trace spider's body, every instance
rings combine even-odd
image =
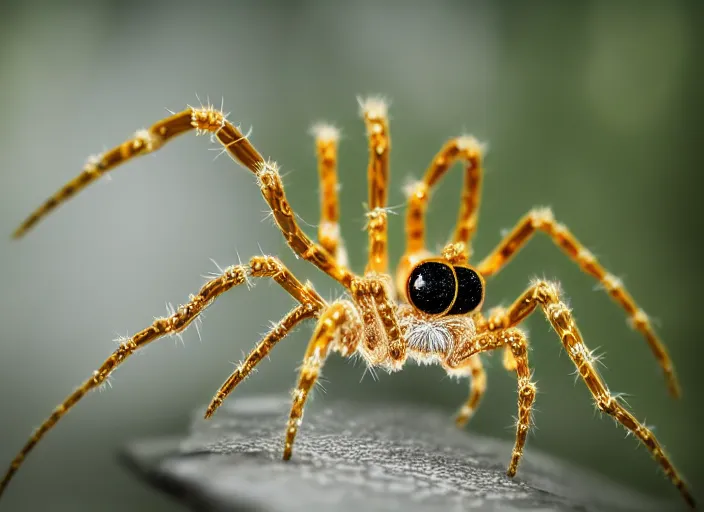
[[[390,371],[400,370],[408,359],[427,364],[440,364],[450,375],[470,378],[470,395],[456,417],[457,425],[464,425],[476,409],[487,386],[480,353],[502,348],[505,368],[516,373],[518,388],[516,440],[507,475],[515,475],[531,424],[531,411],[536,393],[528,360],[528,339],[517,326],[536,309],[544,312],[600,409],[611,416],[643,443],[688,503],[694,507],[692,495],[651,431],[631,414],[603,382],[556,282],[536,281],[508,308],[495,308],[483,315],[485,280],[500,271],[510,259],[535,233],[543,231],[584,271],[597,279],[627,314],[633,327],[643,334],[665,374],[670,391],[677,397],[679,389],[669,356],[641,310],[619,280],[605,270],[594,257],[547,209],[531,210],[489,255],[474,266],[469,264],[472,237],[476,229],[482,174],[482,147],[474,138],[465,136],[449,140],[432,161],[423,179],[407,187],[406,250],[393,276],[389,271],[387,253],[387,202],[390,142],[386,104],[377,98],[360,102],[369,137],[368,262],[362,275],[348,269],[345,249],[340,235],[337,190],[337,129],[321,124],[313,129],[316,140],[321,187],[321,219],[316,243],[301,230],[287,200],[276,164],[264,160],[245,135],[212,106],[187,109],[136,133],[132,139],[88,161],[81,174],[48,200],[19,227],[14,236],[21,236],[58,205],[118,165],[138,155],[155,151],[175,136],[191,130],[212,135],[232,157],[255,175],[259,187],[284,238],[296,255],[321,269],[344,287],[348,297],[328,304],[309,283],[303,284],[274,256],[255,256],[246,264],[231,266],[212,279],[169,316],[158,320],[122,343],[85,382],[70,395],[35,432],[11,464],[0,485],[0,495],[33,446],[84,396],[104,383],[111,373],[133,353],[158,338],[182,332],[220,295],[252,278],[273,278],[298,304],[271,329],[219,389],[207,409],[206,418],[213,414],[229,394],[290,331],[304,320],[315,320],[315,327],[303,360],[285,435],[284,459],[290,459],[306,401],[328,355],[335,351],[346,357],[358,354],[370,365]],[[425,215],[431,191],[456,161],[465,163],[465,178],[459,215],[452,239],[438,256],[428,252],[425,243]]]

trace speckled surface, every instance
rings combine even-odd
[[[181,439],[159,439],[134,442],[124,450],[123,459],[129,467],[152,484],[176,497],[194,510],[338,511],[383,510],[581,511],[680,510],[680,503],[658,501],[531,450],[527,450],[516,478],[512,480],[504,475],[513,445],[457,429],[450,418],[436,411],[395,404],[386,407],[330,400],[310,403],[296,442],[293,459],[288,462],[281,461],[283,431],[289,407],[289,398],[262,396],[243,399],[229,399],[208,422],[202,419],[202,411],[197,411],[190,432]]]

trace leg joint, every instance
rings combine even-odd
[[[266,256],[256,256],[251,258],[249,264],[251,275],[258,277],[271,276],[275,276],[284,272],[285,268],[282,262],[278,258],[264,255]]]
[[[599,395],[596,400],[596,404],[599,410],[608,414],[612,414],[618,409],[618,405],[615,399],[609,395]]]
[[[534,208],[529,212],[528,217],[533,228],[539,230],[545,230],[550,228],[555,225],[556,222],[552,210],[549,208],[546,207],[542,208]]]
[[[532,283],[533,293],[533,298],[543,304],[558,303],[560,300],[560,295],[561,293],[560,286],[557,282],[544,280],[537,280]]]
[[[526,337],[524,333],[518,329],[513,328],[505,330],[501,335],[505,344],[510,348],[512,355],[516,358],[525,358],[528,350],[528,345]]]
[[[534,402],[537,392],[536,385],[529,381],[521,385],[519,392],[521,398],[524,403],[531,404]]]
[[[192,127],[197,129],[200,133],[209,132],[214,133],[221,129],[225,124],[225,117],[222,112],[212,107],[205,108],[191,109],[191,123]]]

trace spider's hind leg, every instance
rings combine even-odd
[[[346,249],[340,231],[339,218],[340,214],[339,205],[339,186],[337,173],[338,149],[340,134],[339,130],[332,125],[325,123],[317,123],[310,129],[315,139],[320,185],[320,223],[318,227],[318,240],[321,246],[332,255],[340,266],[347,267],[348,261]]]
[[[409,273],[418,261],[431,256],[426,247],[425,235],[426,231],[425,218],[432,191],[455,163],[461,160],[465,165],[465,177],[462,190],[460,209],[452,240],[456,244],[463,244],[468,252],[471,252],[471,240],[477,227],[483,169],[482,165],[484,148],[477,140],[470,136],[461,136],[449,140],[434,157],[422,180],[409,184],[406,188],[407,198],[406,227],[406,249],[397,269],[396,282],[399,295],[405,297],[405,283]]]
[[[368,221],[366,227],[369,241],[368,254],[368,262],[364,274],[386,273],[388,265],[388,236],[387,207],[389,176],[389,158],[391,147],[391,141],[389,131],[388,104],[384,99],[376,97],[370,97],[365,99],[358,99],[361,111],[367,130],[369,149],[368,174]]]
[[[362,334],[362,327],[361,320],[354,306],[345,300],[333,304],[322,313],[315,330],[306,350],[300,370],[298,383],[293,393],[293,401],[285,435],[285,441],[283,459],[287,460],[291,458],[293,446],[298,429],[302,421],[304,407],[311,390],[319,378],[323,364],[331,350],[339,351],[343,356],[352,355],[356,350]]]

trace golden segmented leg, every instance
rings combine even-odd
[[[316,316],[320,311],[310,303],[298,305],[278,323],[270,331],[238,366],[216,393],[206,410],[205,418],[210,418],[222,404],[227,396],[234,390],[236,386],[246,378],[261,360],[269,354],[270,350],[292,330],[300,321]]]
[[[469,257],[469,253],[467,246],[464,242],[449,243],[444,247],[441,254],[447,261],[453,265],[463,265],[468,263]]]
[[[267,277],[272,279],[276,282],[294,298],[302,304],[312,304],[316,310],[322,309],[327,304],[312,287],[309,283],[303,284],[294,276],[278,258],[264,255],[265,256],[255,256],[251,258],[248,266],[250,275],[254,277]]]
[[[386,102],[379,98],[370,98],[360,101],[361,112],[366,125],[369,143],[368,184],[369,188],[368,207],[369,211],[367,228],[369,239],[369,255],[366,273],[386,273],[388,266],[387,204],[389,175],[389,155],[391,147],[389,132],[387,106]]]
[[[532,407],[535,400],[537,389],[535,385],[531,380],[531,373],[528,361],[527,341],[524,333],[517,329],[509,329],[501,333],[501,340],[510,351],[515,365],[518,388],[518,414],[516,424],[516,439],[511,460],[506,474],[510,477],[515,476],[523,451],[529,430],[532,425]]]
[[[642,442],[672,482],[677,487],[688,504],[694,508],[694,500],[687,486],[651,431],[634,417],[610,392],[594,366],[594,357],[585,344],[569,309],[560,299],[559,288],[555,283],[540,281],[527,289],[525,293],[507,310],[503,321],[493,326],[497,329],[505,329],[519,324],[540,305],[546,317],[560,338],[567,352],[592,395],[598,408],[611,416]],[[517,361],[520,370],[521,364],[517,353],[514,349],[513,354]]]
[[[138,131],[134,137],[101,155],[91,159],[78,177],[68,183],[24,221],[14,234],[16,238],[22,236],[40,220],[55,208],[92,182],[119,165],[137,156],[155,151],[176,136],[191,130],[201,133],[212,133],[234,159],[255,174],[262,194],[272,210],[273,216],[288,244],[300,257],[312,263],[348,288],[353,276],[349,270],[337,264],[334,257],[320,245],[313,242],[300,228],[285,196],[283,185],[276,164],[265,161],[243,133],[225,118],[224,114],[211,106],[202,108],[190,108],[157,122],[148,129]]]
[[[322,366],[329,353],[331,348],[337,348],[347,353],[353,354],[361,334],[359,319],[351,304],[344,302],[338,302],[333,304],[326,310],[321,315],[313,335],[306,350],[300,372],[298,384],[293,393],[293,402],[286,430],[283,459],[287,460],[291,458],[293,446],[298,429],[302,421],[304,407],[310,391],[319,377]]]
[[[388,237],[387,239],[388,225],[388,213],[386,209],[379,207],[367,213],[367,222],[365,228],[367,230],[369,239],[368,256],[368,262],[365,271],[365,275],[372,275],[386,272],[388,266],[387,253]]]
[[[471,253],[470,241],[477,227],[482,175],[483,146],[471,136],[463,136],[449,140],[433,159],[422,181],[410,184],[407,188],[408,200],[406,218],[406,250],[399,264],[396,280],[400,297],[405,295],[405,284],[408,274],[417,262],[429,256],[425,243],[425,217],[432,190],[455,162],[460,161],[465,162],[465,177],[462,192],[460,210],[452,241],[465,244],[467,251]]]
[[[488,319],[484,324],[484,328],[490,330],[495,330],[497,325],[503,325],[504,319],[506,312],[505,308],[499,307],[494,307],[489,312]],[[514,357],[510,346],[506,345],[504,348],[502,358],[502,366],[508,371],[515,371],[517,367],[517,363]]]
[[[473,359],[478,358],[480,353],[505,347],[509,348],[516,363],[516,369],[518,389],[518,413],[516,425],[516,440],[507,472],[507,475],[511,477],[515,476],[532,422],[532,408],[537,390],[535,385],[532,381],[527,352],[527,340],[523,332],[515,328],[502,329],[498,329],[481,333],[467,342],[456,347],[454,351],[448,356],[445,366],[452,369],[461,368]]]
[[[468,399],[459,410],[455,417],[455,422],[458,427],[464,427],[476,410],[486,390],[487,380],[485,371],[479,355],[474,355],[468,359],[467,366],[470,379],[470,391]]]
[[[330,124],[320,123],[313,126],[311,131],[315,138],[320,184],[321,217],[318,229],[318,242],[334,257],[340,266],[347,267],[347,253],[340,233],[339,218],[338,181],[337,172],[338,144],[340,136],[339,130]]]
[[[251,259],[249,266],[241,265],[228,267],[222,274],[203,285],[197,294],[191,296],[188,302],[182,305],[169,317],[156,319],[149,327],[122,341],[118,349],[79,387],[56,408],[51,415],[34,433],[15,458],[0,483],[0,496],[29,453],[36,445],[56,424],[59,420],[89,392],[103,384],[113,371],[137,350],[162,337],[177,334],[183,331],[214,301],[222,294],[246,281],[248,273],[254,277],[271,277],[297,300],[301,303],[302,317],[311,316],[324,307],[325,303],[313,289],[300,283],[275,257],[259,256]]]
[[[502,364],[506,370],[511,371],[516,371],[518,363],[513,355],[511,348],[507,345],[504,350],[502,360]]]
[[[664,373],[671,396],[679,397],[681,392],[672,362],[664,345],[654,331],[645,312],[639,307],[618,278],[611,274],[599,263],[594,255],[584,247],[564,225],[557,223],[549,209],[534,209],[522,218],[511,232],[478,266],[478,271],[486,278],[499,272],[516,252],[520,250],[535,233],[541,231],[547,234],[559,248],[585,272],[600,282],[611,296],[626,312],[633,327],[644,336]]]
[[[389,286],[384,277],[374,275],[367,277],[354,279],[350,288],[353,299],[362,313],[367,336],[365,342],[369,352],[374,353],[374,357],[380,362],[384,361],[390,369],[399,369],[405,361],[407,356],[407,346],[402,338],[396,310],[396,304],[389,297]]]
[[[353,298],[362,316],[363,321],[364,339],[365,347],[368,353],[373,354],[375,359],[381,361],[385,355],[383,352],[385,335],[384,328],[376,312],[376,308],[372,296],[361,287],[356,287],[356,293]]]

